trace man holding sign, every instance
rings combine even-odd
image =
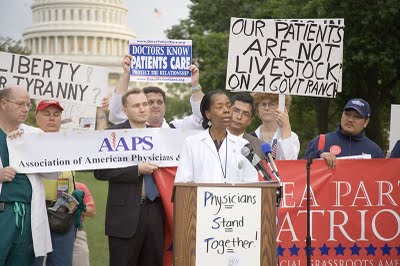
[[[188,68],[192,73],[191,81],[192,87],[192,95],[190,100],[193,114],[182,119],[176,119],[168,124],[164,118],[165,112],[165,102],[166,96],[163,90],[155,86],[144,88],[144,92],[149,100],[150,108],[150,114],[148,124],[154,127],[160,127],[167,128],[171,127],[176,128],[185,128],[202,129],[200,121],[202,118],[200,111],[200,102],[204,95],[199,84],[199,70],[196,66],[192,65]],[[110,106],[109,121],[114,124],[123,123],[126,119],[126,115],[122,112],[121,99],[122,96],[128,89],[130,78],[130,68],[132,56],[127,54],[122,61],[122,65],[124,72],[121,76],[119,81],[112,95],[110,102]]]

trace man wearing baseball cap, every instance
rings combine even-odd
[[[74,246],[76,228],[73,223],[72,223],[66,233],[55,232],[50,226],[51,239],[53,248],[53,252],[47,254],[46,264],[47,266],[56,265],[72,265],[73,251],[73,244]],[[57,132],[60,130],[61,122],[61,117],[63,108],[58,101],[52,100],[41,100],[36,107],[36,121],[39,127],[45,132]],[[53,205],[61,194],[63,192],[67,193],[71,195],[74,190],[72,171],[63,171],[56,180],[43,180],[45,191],[46,204],[48,208]],[[33,266],[42,266],[43,264],[44,257],[37,257]]]
[[[343,110],[340,123],[336,131],[325,134],[322,134],[313,139],[308,145],[304,158],[312,157],[315,158],[324,158],[330,168],[334,169],[336,165],[336,157],[357,156],[366,155],[372,158],[384,158],[384,155],[380,147],[374,142],[365,136],[364,130],[367,126],[370,120],[371,111],[368,102],[360,98],[355,98],[348,101]]]

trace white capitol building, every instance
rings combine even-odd
[[[26,28],[23,34],[25,45],[31,51],[33,56],[39,56],[46,57],[53,60],[60,60],[92,65],[108,67],[110,71],[110,82],[113,83],[119,76],[122,71],[121,62],[124,54],[128,53],[128,40],[136,37],[136,34],[130,31],[127,26],[127,15],[128,11],[123,0],[35,0],[31,6],[32,12],[32,26]]]

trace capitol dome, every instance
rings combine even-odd
[[[128,40],[136,37],[136,34],[130,31],[127,26],[127,15],[128,11],[123,0],[35,0],[31,6],[32,12],[32,26],[26,28],[23,34],[25,45],[31,51],[33,56],[39,56],[46,57],[53,60],[59,60],[99,66],[108,67],[110,71],[110,79],[117,79],[120,73],[122,73],[121,61],[123,57],[128,51]]]

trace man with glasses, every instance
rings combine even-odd
[[[45,204],[45,195],[42,180],[43,174],[26,174],[16,173],[15,169],[9,167],[9,156],[7,142],[7,135],[11,135],[16,132],[37,132],[41,130],[21,124],[28,118],[28,113],[32,106],[29,95],[26,89],[16,86],[11,86],[0,90],[0,237],[0,265],[30,265],[33,263],[35,256],[43,256],[52,250],[49,228]],[[46,174],[47,177],[57,177],[53,174]]]
[[[313,139],[308,145],[304,158],[312,157],[315,158],[324,158],[328,164],[329,168],[334,169],[336,165],[336,157],[369,155],[373,158],[384,158],[384,155],[380,147],[375,143],[365,136],[364,130],[367,126],[370,120],[371,111],[368,102],[360,98],[355,98],[348,101],[343,110],[341,118],[340,124],[336,131],[328,133],[325,135],[320,135]]]
[[[234,94],[230,99],[232,111],[232,118],[231,123],[228,127],[229,132],[237,136],[242,137],[247,140],[254,151],[260,158],[264,158],[264,154],[261,150],[261,145],[263,141],[245,132],[246,128],[248,127],[252,120],[255,112],[255,104],[254,100],[250,94],[246,92],[239,92]]]

